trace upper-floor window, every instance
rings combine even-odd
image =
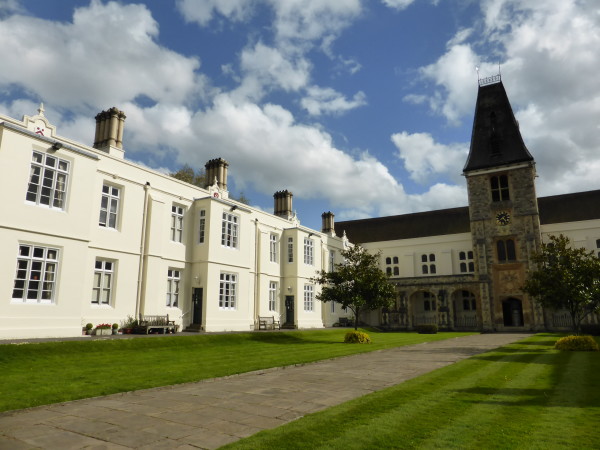
[[[278,254],[277,250],[278,248],[278,244],[277,235],[271,232],[269,242],[269,247],[270,261],[276,263],[278,260]]]
[[[220,273],[219,302],[219,308],[222,309],[232,310],[236,309],[237,275],[232,273]]]
[[[473,251],[466,251],[468,252],[461,251],[459,252],[460,268],[460,273],[470,273],[474,271]]]
[[[184,208],[180,206],[176,205],[172,205],[171,228],[171,240],[175,242],[182,242],[183,224]]]
[[[490,178],[491,186],[492,200],[495,202],[501,201],[505,201],[510,199],[508,179],[508,175],[501,175],[499,176],[494,176]]]
[[[314,286],[310,284],[305,284],[304,287],[304,311],[307,312],[313,311],[314,305]]]
[[[394,256],[393,259],[393,264],[398,264],[399,262],[399,260],[397,256]]]
[[[387,265],[393,264],[392,263],[392,258],[390,257],[386,257],[386,260],[385,261]]]
[[[120,188],[108,184],[104,184],[102,188],[102,195],[100,213],[99,222],[99,226],[116,229],[117,225],[120,199]]]
[[[386,267],[386,275],[391,276],[392,274],[392,268],[390,267]]]
[[[28,187],[25,200],[40,205],[45,205],[53,208],[64,209],[70,162],[44,153],[34,151],[32,157],[31,167]]]
[[[422,273],[423,274],[436,274],[437,271],[435,262],[436,258],[435,259],[435,254],[422,254],[421,257],[422,267],[421,265]]]
[[[13,299],[18,299],[26,302],[49,303],[53,303],[58,269],[58,258],[59,252],[57,249],[31,245],[20,245],[17,260],[16,272],[12,296]]]
[[[292,237],[288,237],[287,251],[288,253],[288,263],[293,263],[294,259],[294,242]]]
[[[399,276],[399,268],[398,266],[394,266],[393,271],[394,276]]]
[[[204,243],[205,241],[206,218],[206,211],[204,210],[200,210],[199,215],[200,213],[199,230],[199,243]]]
[[[167,285],[166,302],[166,306],[173,307],[178,307],[179,293],[179,286],[181,278],[181,271],[177,269],[168,269],[167,274]]]
[[[276,282],[271,281],[269,284],[269,311],[276,311],[277,309],[277,293],[278,283]]]
[[[97,305],[110,305],[113,286],[114,262],[100,259],[97,259],[95,262],[93,290],[91,303]]]
[[[502,263],[505,262],[516,261],[516,256],[515,243],[513,239],[508,239],[504,240],[498,240],[496,246],[497,244],[497,252],[498,262]]]
[[[222,216],[222,236],[221,241],[221,245],[229,248],[238,248],[238,217],[230,213],[224,212]]]
[[[335,250],[329,250],[329,272],[334,272],[335,268]]]
[[[304,263],[308,265],[314,265],[314,242],[313,240],[308,238],[304,238]]]

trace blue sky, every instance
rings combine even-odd
[[[468,151],[477,87],[477,70],[482,77],[498,74],[498,66],[526,143],[537,162],[539,196],[600,188],[600,86],[598,50],[600,46],[600,7],[595,0],[205,0],[118,2],[79,0],[0,0],[0,112],[17,118],[34,113],[41,100],[59,135],[92,144],[95,114],[114,105],[127,113],[124,143],[127,158],[162,171],[174,170],[186,163],[199,168],[210,159],[221,156],[230,162],[230,189],[234,196],[243,191],[254,206],[271,211],[273,193],[284,188],[294,192],[294,206],[303,225],[319,229],[321,212],[332,210],[339,221],[467,205],[466,190],[461,173]]]

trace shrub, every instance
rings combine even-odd
[[[559,350],[566,351],[600,351],[599,347],[593,337],[589,336],[568,336],[559,339],[555,344],[555,348]]]
[[[347,333],[346,334],[344,340],[345,343],[357,343],[361,344],[366,343],[370,343],[371,341],[369,335],[363,332],[357,331],[351,331]]]
[[[112,329],[116,330],[117,328],[118,330],[119,325],[117,323],[113,323],[112,325]]]
[[[600,324],[581,324],[580,329],[581,329],[581,333],[585,335],[600,336]]]
[[[437,334],[438,330],[438,329],[437,325],[433,324],[424,324],[422,325],[418,325],[415,327],[418,334]]]
[[[93,324],[91,323],[87,323],[85,327],[87,330],[91,330],[93,328]]]

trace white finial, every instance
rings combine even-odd
[[[43,102],[41,102],[39,107],[37,111],[38,111],[38,115],[44,117],[44,113],[45,109],[44,110]]]

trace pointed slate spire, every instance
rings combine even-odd
[[[497,78],[498,82],[490,84],[480,83],[478,91],[469,156],[463,171],[467,172],[475,170],[484,169],[533,160],[523,141],[519,128],[502,82]]]

